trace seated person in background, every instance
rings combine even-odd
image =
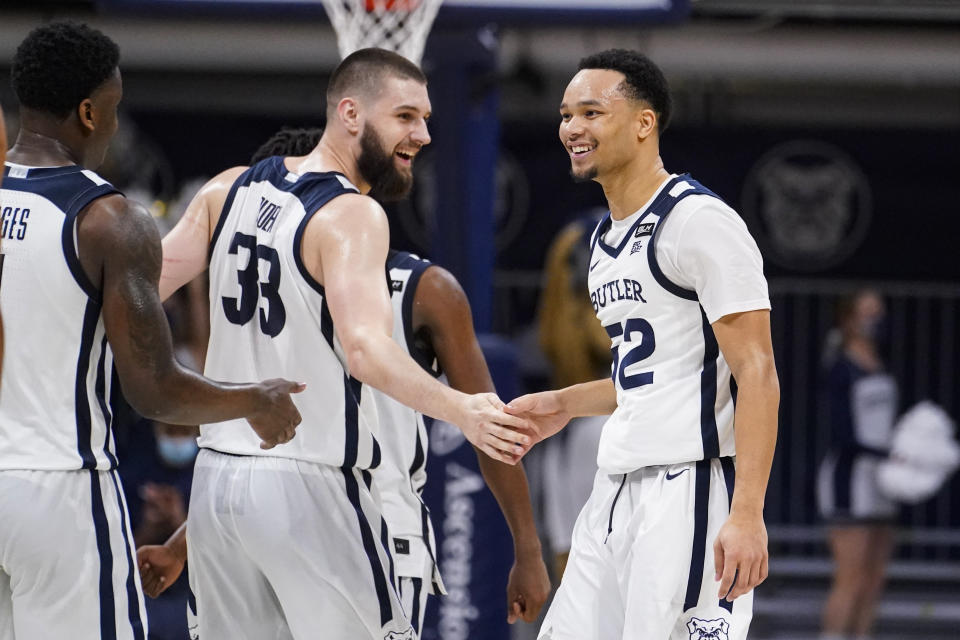
[[[876,606],[883,591],[886,568],[893,546],[893,521],[897,514],[896,504],[881,493],[877,481],[877,468],[887,455],[898,407],[897,383],[887,371],[878,349],[878,334],[885,315],[884,302],[875,291],[863,290],[841,299],[838,306],[836,339],[839,344],[828,347],[826,359],[826,389],[830,410],[830,449],[820,467],[817,490],[820,513],[829,526],[829,542],[834,561],[833,583],[823,613],[823,639],[868,638],[874,622]]]

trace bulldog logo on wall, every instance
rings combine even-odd
[[[815,141],[793,141],[776,146],[764,155],[752,168],[745,182],[742,207],[744,215],[765,257],[784,267],[804,271],[819,271],[834,266],[853,253],[861,244],[869,226],[872,202],[869,184],[863,172],[847,154],[834,145]]]
[[[687,625],[688,630],[690,634],[689,640],[729,640],[729,623],[722,619],[704,620],[697,618],[691,618]]]

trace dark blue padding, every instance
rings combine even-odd
[[[110,542],[109,524],[107,519],[103,501],[99,472],[90,468],[92,515],[94,526],[99,564],[100,640],[117,640],[115,617],[116,606],[112,580],[113,570],[113,555]]]
[[[122,499],[120,485],[116,471],[111,471],[110,476],[112,480],[115,492],[118,510],[120,514],[120,525],[123,538],[127,565],[127,577],[125,583],[128,605],[128,617],[133,634],[134,640],[144,640],[144,625],[140,615],[140,595],[135,582],[135,572],[131,541],[127,529],[127,511]]]
[[[689,573],[683,611],[696,607],[699,600],[703,577],[706,546],[710,484],[711,461],[707,459],[695,462],[694,532]]]
[[[377,543],[360,501],[360,487],[352,469],[343,468],[342,471],[345,481],[347,496],[357,516],[361,540],[369,562],[375,589],[378,599],[380,614],[380,622],[381,628],[394,618],[389,593],[389,589],[385,573],[377,551]]]

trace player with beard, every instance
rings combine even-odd
[[[390,236],[384,211],[372,196],[385,200],[404,196],[412,185],[412,159],[431,140],[426,127],[431,107],[422,70],[399,55],[380,49],[363,49],[347,57],[333,73],[327,91],[327,126],[317,146],[305,157],[270,157],[251,167],[237,167],[220,174],[201,189],[178,224],[164,240],[164,265],[160,289],[163,298],[210,267],[211,335],[205,371],[230,379],[251,372],[282,371],[305,381],[310,391],[297,399],[303,422],[293,444],[264,452],[240,429],[202,427],[187,530],[188,561],[201,638],[316,638],[355,640],[361,638],[407,640],[415,637],[392,585],[392,563],[386,547],[387,530],[372,490],[372,473],[383,461],[372,389],[377,388],[416,410],[460,426],[470,442],[493,459],[513,464],[524,454],[529,437],[515,431],[527,423],[506,414],[494,393],[467,395],[447,387],[425,372],[393,339],[391,304],[384,270]]]

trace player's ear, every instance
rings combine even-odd
[[[644,106],[636,110],[636,128],[638,138],[641,142],[657,132],[658,119],[657,115],[649,106]]]
[[[355,98],[346,97],[341,99],[337,106],[337,113],[339,118],[346,130],[352,134],[358,134],[361,129],[361,122],[359,106]]]
[[[78,120],[87,133],[92,133],[96,125],[96,119],[94,116],[94,107],[93,102],[90,98],[86,98],[78,105],[77,110]]]

